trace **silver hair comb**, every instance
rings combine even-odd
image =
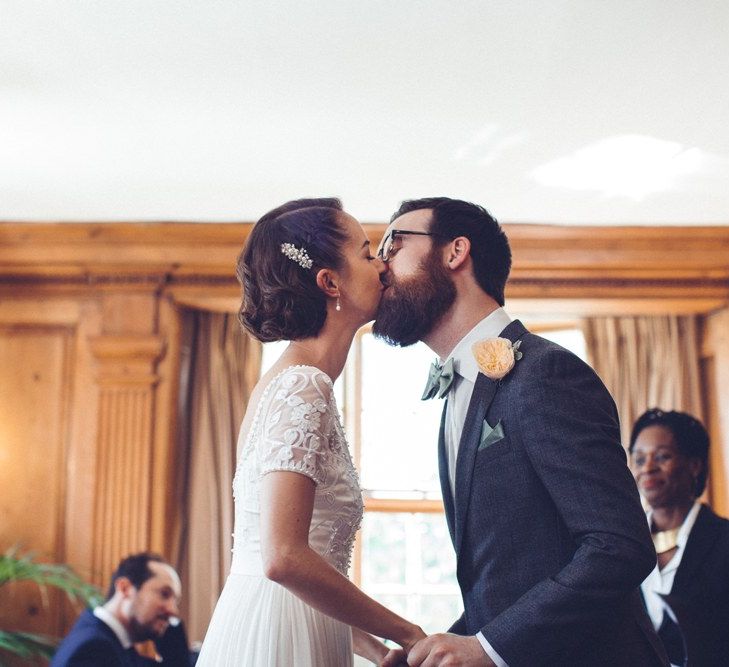
[[[296,248],[292,243],[281,243],[281,252],[290,259],[298,264],[303,268],[308,269],[312,268],[313,262],[304,247]]]

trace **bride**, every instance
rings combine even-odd
[[[231,570],[218,602],[197,663],[199,667],[252,666],[341,667],[353,664],[353,652],[378,663],[388,650],[376,637],[391,639],[407,650],[424,635],[421,628],[403,619],[363,593],[346,577],[354,539],[362,517],[361,492],[342,428],[332,386],[342,370],[356,330],[374,317],[381,295],[384,264],[372,255],[365,232],[355,219],[344,212],[338,199],[304,199],[286,203],[263,216],[254,226],[238,262],[237,272],[244,292],[240,315],[243,326],[260,341],[290,340],[289,346],[254,388],[240,432],[238,444],[238,464],[233,483],[235,506],[234,548]]]

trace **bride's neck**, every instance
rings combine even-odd
[[[316,337],[292,341],[280,358],[283,365],[309,365],[318,368],[326,373],[333,382],[338,378],[344,368],[354,335],[354,331],[347,333],[340,331],[336,332],[328,330],[325,324],[325,329]]]

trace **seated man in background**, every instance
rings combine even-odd
[[[175,667],[187,667],[189,663],[187,641],[184,629],[177,618],[181,587],[179,576],[174,569],[159,556],[148,553],[140,553],[124,557],[113,574],[106,602],[92,611],[85,610],[60,646],[51,662],[51,667],[89,667],[93,666],[126,667],[139,667],[160,664],[142,656],[134,649],[133,643],[154,640],[163,665]]]

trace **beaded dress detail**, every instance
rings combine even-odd
[[[310,477],[316,485],[312,518],[309,530],[309,545],[341,573],[347,574],[356,533],[362,520],[363,505],[359,483],[342,428],[330,378],[316,367],[294,366],[285,369],[271,381],[262,394],[248,433],[239,435],[244,440],[233,484],[235,504],[234,544],[231,571],[217,605],[197,665],[249,665],[345,666],[353,664],[350,627],[315,610],[280,585],[267,579],[263,573],[260,539],[260,493],[263,476],[274,471],[291,471]]]

